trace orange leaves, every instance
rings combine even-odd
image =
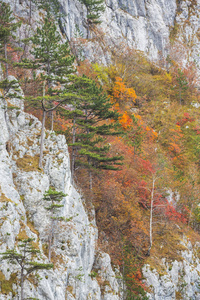
[[[129,105],[130,107],[134,102],[135,104],[136,97],[137,97],[134,89],[132,88],[127,88],[125,84],[120,77],[116,77],[116,80],[111,92],[111,98],[112,102],[116,104],[117,103],[121,106]]]
[[[146,132],[146,136],[152,140],[153,140],[157,139],[158,135],[157,132],[156,132],[151,128],[148,126],[146,126],[141,116],[137,114],[133,114],[134,117],[138,126],[142,129],[145,134]]]
[[[125,111],[123,115],[119,118],[119,121],[123,128],[125,129],[129,128],[133,125],[133,121],[132,120],[129,116],[127,112]]]
[[[182,142],[183,134],[181,129],[179,125],[176,125],[176,129],[169,129],[170,135],[168,142],[168,147],[169,153],[173,160],[181,159],[181,161],[183,157],[182,153],[183,151]]]

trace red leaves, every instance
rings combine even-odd
[[[187,223],[187,220],[183,213],[178,212],[174,206],[168,203],[165,210],[165,214],[168,218],[169,220],[178,222]]]
[[[187,122],[191,122],[190,123],[194,121],[194,118],[190,117],[189,113],[184,113],[184,117],[177,122],[176,125],[181,126],[181,127],[187,123]]]
[[[138,158],[139,171],[144,175],[142,176],[146,175],[149,175],[155,173],[155,171],[152,165],[152,164],[149,160],[145,160],[141,158]]]
[[[200,126],[197,125],[194,129],[194,130],[198,136],[200,133]]]

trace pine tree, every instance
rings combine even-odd
[[[44,132],[46,115],[48,112],[52,114],[52,131],[53,129],[53,112],[61,103],[65,102],[70,99],[63,96],[61,85],[65,83],[69,75],[75,71],[73,67],[74,57],[70,55],[70,51],[68,43],[62,43],[62,39],[60,35],[57,30],[56,26],[52,17],[48,12],[47,17],[44,18],[44,22],[42,26],[37,28],[36,34],[30,39],[33,44],[33,50],[30,52],[35,56],[34,60],[24,60],[23,63],[26,64],[26,68],[35,69],[40,72],[40,76],[43,87],[43,93],[41,98],[35,99],[37,104],[40,102],[43,110],[42,125],[40,151],[39,168],[42,168],[43,149],[44,139]],[[54,105],[55,101],[57,103]]]
[[[178,87],[178,95],[180,104],[182,104],[183,98],[184,95],[186,91],[189,87],[188,82],[185,75],[184,74],[179,68],[178,70],[178,75],[177,73],[176,79]]]
[[[49,263],[51,260],[51,250],[54,236],[54,232],[56,224],[56,221],[60,221],[64,220],[63,217],[60,217],[56,214],[58,214],[60,208],[64,206],[65,205],[59,204],[63,199],[66,195],[62,192],[57,191],[51,188],[49,188],[49,190],[45,192],[43,199],[46,201],[50,202],[50,204],[48,207],[44,207],[50,212],[51,216],[51,221],[50,230],[48,238],[48,253]]]
[[[58,0],[30,0],[35,4],[36,4],[39,10],[41,9],[46,11],[46,12],[50,13],[56,17],[56,19],[60,17],[61,15],[60,8],[60,4]]]
[[[0,2],[0,61],[5,67],[6,78],[8,78],[8,68],[9,64],[12,64],[12,62],[8,57],[8,46],[15,48],[13,44],[13,42],[16,38],[14,34],[16,32],[17,28],[21,26],[21,22],[16,22],[11,10],[10,5],[1,1]]]
[[[15,47],[14,43],[15,39],[15,33],[17,28],[21,26],[21,22],[17,22],[12,14],[12,12],[9,4],[0,1],[0,63],[3,70],[0,80],[0,86],[1,92],[0,99],[2,99],[4,104],[6,122],[8,121],[7,112],[7,100],[14,98],[22,99],[19,95],[20,90],[19,85],[17,80],[15,79],[8,78],[8,71],[9,65],[13,65],[15,63],[13,60],[13,54],[20,48]]]
[[[90,188],[92,188],[92,184],[91,173],[92,169],[103,169],[116,170],[118,169],[117,165],[121,164],[120,161],[123,157],[117,156],[108,157],[109,145],[101,146],[107,136],[116,135],[121,133],[117,127],[117,123],[112,121],[118,121],[119,115],[117,112],[112,110],[112,105],[108,97],[103,92],[101,87],[98,87],[94,81],[85,76],[80,77],[74,76],[71,79],[72,84],[67,86],[67,90],[76,94],[76,101],[73,102],[74,110],[68,112],[63,109],[62,113],[73,120],[73,140],[71,144],[72,148],[72,175],[74,175],[75,167],[75,163],[83,165],[89,169],[90,184]]]
[[[20,273],[21,295],[21,300],[24,300],[24,281],[27,279],[28,275],[29,275],[35,271],[45,269],[47,270],[53,268],[53,264],[45,264],[40,262],[34,261],[35,257],[39,254],[40,254],[40,250],[36,249],[33,245],[33,243],[34,239],[29,238],[27,239],[22,239],[18,245],[19,251],[15,248],[11,250],[7,250],[6,252],[2,253],[0,253],[1,256],[2,254],[2,259],[7,261],[12,264],[18,264],[20,268]]]
[[[101,23],[101,22],[99,19],[101,14],[105,9],[104,4],[103,6],[104,0],[78,0],[86,6],[87,12],[87,18],[86,22],[87,28],[87,38],[89,38],[89,33],[91,28],[95,25]]]

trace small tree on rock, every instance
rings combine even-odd
[[[35,248],[32,243],[34,239],[30,238],[26,239],[21,240],[18,246],[19,250],[15,248],[11,250],[7,250],[6,252],[2,253],[0,253],[1,256],[2,254],[2,259],[7,261],[12,264],[18,264],[20,268],[20,275],[21,295],[21,300],[24,300],[24,282],[30,274],[38,270],[46,269],[47,270],[53,268],[53,264],[47,264],[35,261],[34,260],[40,252],[40,250]]]
[[[57,30],[53,17],[48,13],[44,19],[44,23],[38,28],[34,36],[29,40],[33,43],[33,47],[31,52],[34,57],[33,61],[27,59],[22,62],[27,66],[24,67],[31,69],[39,71],[39,76],[43,87],[43,91],[42,96],[35,99],[35,105],[39,107],[38,103],[41,103],[43,112],[42,121],[41,139],[40,146],[40,151],[39,168],[42,168],[43,147],[44,141],[45,118],[47,113],[51,113],[52,119],[52,123],[51,130],[53,130],[53,113],[60,104],[67,101],[69,99],[67,97],[63,97],[62,90],[62,85],[66,82],[69,75],[75,71],[73,67],[74,57],[70,53],[70,51],[68,43],[62,43],[62,38],[60,34]]]
[[[49,188],[49,190],[45,192],[44,196],[44,200],[49,202],[50,203],[48,207],[44,207],[50,212],[51,216],[51,222],[50,229],[48,237],[48,257],[50,262],[51,260],[51,251],[54,235],[55,228],[56,224],[56,221],[61,221],[65,219],[63,217],[59,217],[58,214],[60,208],[64,206],[61,204],[60,203],[66,195],[62,192],[57,191],[51,188]]]
[[[13,17],[12,12],[9,4],[5,3],[2,1],[0,1],[0,61],[5,67],[5,77],[8,78],[8,65],[12,63],[10,59],[8,57],[8,47],[13,49],[13,51],[15,51],[13,43],[14,39],[15,41],[15,37],[14,33],[16,32],[17,28],[21,26],[21,22],[14,22],[15,20],[14,15]]]
[[[104,0],[78,0],[86,6],[87,12],[87,18],[86,22],[87,30],[87,38],[89,38],[90,29],[95,25],[101,23],[101,22],[99,19],[101,14],[105,9],[104,4],[103,6]]]

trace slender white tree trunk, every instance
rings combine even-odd
[[[40,149],[39,165],[40,170],[42,167],[43,152],[44,142],[44,138],[45,124],[46,112],[47,111],[43,110],[42,125],[41,134]]]
[[[24,300],[24,277],[23,266],[21,269],[21,276],[20,280],[21,288],[21,300]]]
[[[43,109],[42,124],[41,134],[40,149],[39,165],[40,170],[42,167],[43,151],[44,143],[44,133],[45,127],[46,111],[44,106],[43,104]],[[43,91],[43,98],[45,95],[45,82],[44,80]],[[44,102],[44,99],[43,100]]]
[[[153,219],[153,212],[154,202],[154,198],[155,182],[155,178],[153,177],[152,187],[151,194],[151,200],[150,215],[150,243],[148,251],[148,252],[150,256],[151,247],[152,249],[153,235],[152,227]]]

